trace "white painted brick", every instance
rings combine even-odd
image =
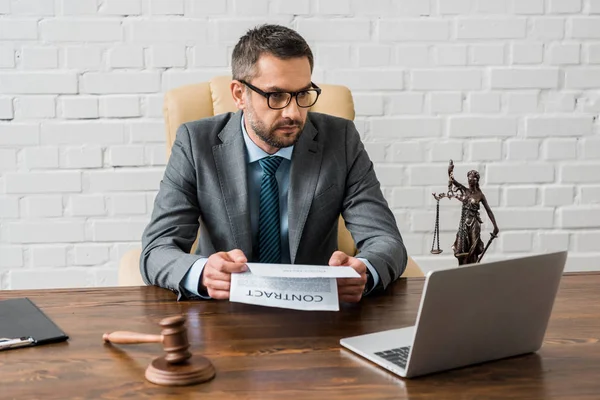
[[[22,119],[54,118],[56,114],[56,96],[18,96],[15,100],[15,117]]]
[[[70,46],[65,48],[64,52],[65,56],[65,64],[67,68],[71,68],[89,70],[100,69],[102,62],[102,53],[100,47],[78,46]]]
[[[68,147],[60,154],[60,164],[61,168],[71,168],[75,169],[84,168],[101,168],[103,164],[102,157],[102,150],[100,147],[90,146],[85,146],[81,147]]]
[[[521,163],[499,164],[487,164],[486,182],[490,184],[497,184],[512,183],[516,184],[525,183],[549,183],[554,182],[554,178],[555,174],[553,165],[534,163],[530,162],[526,164]]]
[[[135,194],[117,194],[109,196],[108,199],[110,205],[109,209],[111,210],[112,215],[121,215],[142,214],[146,214],[146,197],[144,193],[137,193]]]
[[[580,44],[576,43],[572,43],[564,44],[552,43],[549,49],[550,55],[549,60],[552,65],[580,64]]]
[[[262,16],[268,14],[269,10],[269,0],[254,0],[251,2],[244,0],[233,0],[233,11],[236,16]]]
[[[92,230],[93,240],[97,242],[131,241],[139,241],[148,222],[147,220],[131,220],[125,221],[121,220],[97,220],[92,223]]]
[[[150,66],[157,68],[166,67],[184,67],[186,64],[186,51],[185,46],[179,46],[175,44],[170,45],[155,45],[150,48]]]
[[[135,191],[152,190],[157,190],[160,182],[163,176],[163,171],[154,169],[142,170],[122,170],[90,172],[85,173],[89,183],[89,188],[91,192]]]
[[[0,120],[10,120],[14,118],[13,99],[10,97],[0,97]]]
[[[30,196],[24,197],[21,201],[21,209],[24,210],[24,216],[33,218],[34,217],[60,217],[63,213],[62,196],[56,195],[51,196]]]
[[[469,111],[472,113],[496,113],[500,112],[501,106],[501,95],[498,93],[471,93],[469,96]]]
[[[562,39],[565,34],[565,19],[559,18],[540,17],[540,18],[531,18],[532,28],[529,37],[532,39],[544,39],[542,40],[551,39]]]
[[[476,3],[476,12],[480,14],[508,14],[509,4],[512,2],[509,0],[478,0]]]
[[[123,38],[122,26],[120,20],[92,19],[46,19],[39,22],[41,37],[45,42],[120,42]]]
[[[453,116],[449,118],[450,137],[509,137],[517,135],[518,126],[517,119],[509,117],[471,117]]]
[[[110,246],[103,244],[78,244],[74,246],[74,264],[79,265],[96,265],[104,263],[109,261],[109,256]]]
[[[545,106],[545,110],[549,113],[571,112],[575,110],[576,97],[575,93],[561,92],[549,92],[551,93],[546,93],[541,102]]]
[[[199,82],[204,82],[209,81],[216,76],[231,74],[230,69],[222,68],[221,69],[209,70],[204,69],[200,70],[179,70],[169,69],[162,73],[162,88],[164,92],[178,87],[190,84],[196,84]]]
[[[166,150],[166,146],[164,145],[144,145],[145,153],[145,161],[148,165],[155,166],[163,166],[167,164]]]
[[[537,232],[537,244],[536,249],[543,252],[547,252],[564,251],[569,249],[569,234],[561,232]]]
[[[580,189],[580,195],[579,197],[582,204],[600,204],[600,186],[588,186],[582,185]]]
[[[36,16],[41,15],[46,16],[50,15],[54,15],[54,1],[44,0],[11,0],[11,13],[17,15],[34,15]]]
[[[438,93],[432,92],[430,96],[429,108],[431,113],[436,114],[444,114],[459,113],[462,111],[463,101],[463,96],[461,92]]]
[[[543,144],[543,152],[545,160],[553,160],[557,161],[564,160],[577,159],[577,139],[547,139]]]
[[[204,45],[206,46],[195,46],[193,54],[194,66],[199,67],[226,67],[228,64],[228,53],[226,47],[222,46]]]
[[[355,110],[357,115],[361,115],[365,116],[372,115],[383,115],[384,111],[384,107],[383,96],[378,94],[357,94],[353,96]]]
[[[502,247],[502,251],[507,253],[514,252],[526,252],[531,251],[533,243],[533,237],[532,233],[528,232],[506,232],[502,234],[501,239]]]
[[[39,270],[33,269],[11,271],[9,275],[9,282],[10,288],[14,290],[23,289],[44,289],[67,288],[76,288],[93,286],[93,273],[91,270],[79,268],[58,269]]]
[[[286,14],[301,15],[305,15],[310,13],[310,0],[296,0],[292,2],[285,0],[273,0],[273,9],[276,14]]]
[[[393,94],[389,96],[390,107],[390,111],[392,115],[403,114],[419,114],[423,111],[424,97],[424,93],[415,93],[405,92],[403,93]]]
[[[97,267],[93,269],[94,275],[95,276],[94,285],[98,287],[113,287],[118,286],[118,270],[115,263],[110,263],[103,265],[103,267]]]
[[[411,207],[422,208],[425,201],[425,192],[423,188],[394,188],[392,192],[392,201],[391,203],[392,207]]]
[[[0,268],[8,268],[23,267],[23,248],[20,246],[0,246]]]
[[[597,17],[574,17],[571,21],[569,37],[573,38],[582,39],[596,39],[600,38],[600,25]]]
[[[548,229],[554,227],[554,209],[540,208],[533,208],[527,207],[525,208],[500,208],[494,211],[495,219],[500,222],[499,228],[505,231],[513,229]]]
[[[315,65],[326,68],[347,68],[348,65],[351,65],[350,46],[348,45],[331,45],[325,44],[323,45],[317,45],[316,50]]]
[[[100,10],[99,9],[100,14],[115,15],[139,15],[141,12],[141,0],[103,0]]]
[[[140,104],[140,100],[138,96],[104,96],[100,98],[99,108],[101,116],[110,118],[137,117],[141,116]]]
[[[599,44],[595,44],[591,43],[592,44],[585,44],[584,47],[586,51],[584,52],[587,54],[586,61],[591,64],[600,64],[600,42]],[[0,61],[0,65],[1,67],[1,63]],[[0,51],[1,53],[1,48]]]
[[[42,245],[38,246],[30,246],[31,263],[32,267],[36,268],[45,267],[63,267],[67,265],[67,247],[63,245]]]
[[[575,247],[576,251],[585,252],[596,252],[599,250],[600,236],[600,232],[596,231],[589,231],[584,233],[575,233],[574,235]]]
[[[600,0],[590,0],[589,10],[591,14],[600,14]]]
[[[42,123],[41,140],[43,144],[63,144],[67,145],[88,144],[118,144],[123,143],[124,136],[123,133],[123,124],[116,122],[98,122],[94,121],[78,122],[54,122]]]
[[[509,113],[518,114],[533,113],[537,112],[539,107],[538,102],[538,92],[534,93],[508,93],[507,100]]]
[[[9,14],[10,12],[10,0],[0,0],[0,14]]]
[[[15,53],[14,48],[10,45],[6,45],[2,44],[4,45],[0,45],[0,68],[13,68],[15,65]]]
[[[432,145],[430,152],[430,157],[431,161],[447,161],[451,159],[455,161],[462,161],[463,157],[463,142],[441,142],[435,141]]]
[[[21,66],[25,69],[39,69],[58,68],[58,49],[51,47],[23,47],[20,52]]]
[[[36,222],[10,222],[5,225],[8,231],[8,239],[9,243],[61,243],[81,242],[85,240],[85,223],[81,221],[72,221],[47,220]]]
[[[278,17],[265,17],[259,20],[255,18],[221,19],[215,19],[214,23],[211,26],[211,35],[216,34],[217,42],[235,45],[244,34],[250,29],[252,29],[263,23],[274,23],[293,28],[293,25],[290,20],[290,16],[280,16]],[[201,18],[205,18],[207,14],[206,12],[202,12]],[[213,29],[216,24],[216,31]],[[304,36],[308,41],[308,37]]]
[[[472,65],[500,65],[504,64],[504,60],[505,46],[502,44],[497,44],[493,43],[487,44],[475,44],[470,46],[470,54],[469,63]]]
[[[549,13],[566,13],[571,14],[580,12],[582,7],[581,0],[549,0]]]
[[[518,18],[487,18],[483,19],[479,18],[457,18],[457,37],[460,39],[514,39],[526,37],[526,20]]]
[[[471,140],[468,142],[469,150],[469,155],[468,159],[472,161],[498,161],[502,159],[502,142],[498,140]]]
[[[513,43],[511,51],[511,62],[514,64],[537,64],[542,62],[543,58],[544,47],[543,43],[530,43],[516,42],[518,43]]]
[[[22,150],[24,162],[27,169],[55,169],[59,167],[58,147],[32,147],[30,148],[26,148]]]
[[[227,0],[187,0],[186,5],[185,12],[186,16],[195,17],[204,17],[208,15],[214,15],[223,14],[227,12]]]
[[[513,140],[507,141],[507,156],[508,160],[516,161],[537,160],[539,156],[539,149],[540,145],[539,141],[535,140],[522,140]]]
[[[390,63],[392,51],[392,46],[376,45],[363,45],[358,47],[358,63],[359,67],[369,67],[388,66]]]
[[[98,72],[91,72],[83,74],[81,78],[82,93],[103,94],[140,93],[152,93],[160,91],[160,84],[161,78],[159,72],[116,72],[115,71],[106,73]]]
[[[575,198],[575,192],[573,186],[545,186],[541,188],[542,192],[542,205],[546,207],[552,207],[559,206],[570,205],[574,204]]]
[[[334,84],[340,84],[348,86],[352,90],[399,90],[403,89],[402,71],[398,70],[339,70],[334,72],[327,72],[328,82]]]
[[[429,241],[429,235],[425,234],[416,234],[408,233],[407,234],[405,230],[402,234],[402,239],[405,246],[408,254],[412,256],[416,255],[429,253],[429,249],[430,247],[425,250],[423,247],[426,245],[426,237]]]
[[[460,207],[456,207],[456,209],[451,211],[447,210],[440,210],[440,220],[439,224],[441,232],[445,230],[450,233],[447,235],[443,235],[445,240],[440,239],[441,244],[443,247],[446,242],[449,250],[450,243],[446,238],[452,239],[455,235],[456,228],[460,219]],[[431,211],[424,212],[420,211],[414,211],[411,215],[412,219],[411,224],[413,232],[426,232],[430,233],[433,230],[435,222],[435,208]]]
[[[153,19],[151,20],[135,20],[127,21],[125,25],[129,32],[133,42],[138,43],[149,43],[153,44],[160,43],[169,43],[174,42],[179,44],[200,42],[201,43],[206,42],[208,37],[208,23],[203,21],[179,20],[169,20]]]
[[[533,206],[537,204],[537,188],[533,187],[507,187],[504,192],[505,196],[505,205],[509,207],[529,206]]]
[[[396,47],[395,56],[396,64],[405,67],[426,67],[432,65],[430,54],[430,46],[424,45],[400,45]]]
[[[469,14],[475,10],[475,3],[471,0],[438,0],[439,14]]]
[[[19,218],[19,197],[12,197],[0,196],[0,218]]]
[[[470,70],[466,69],[454,70],[447,70],[440,69],[436,70],[412,70],[411,88],[417,90],[477,90],[482,88],[482,72],[479,70]]]
[[[437,65],[446,66],[457,66],[466,65],[467,61],[467,45],[440,45],[435,47],[435,59]]]
[[[416,20],[383,20],[379,21],[379,41],[386,41],[399,42],[408,41],[442,41],[450,39],[450,21],[442,20],[427,20],[420,19]]]
[[[416,163],[425,161],[425,151],[424,147],[422,143],[418,142],[403,141],[402,143],[393,144],[392,149],[392,158],[394,162],[407,163]]]
[[[593,129],[593,118],[584,116],[571,116],[567,115],[563,117],[528,117],[526,120],[526,132],[528,137],[534,137],[577,136],[591,134]]]
[[[165,143],[165,126],[163,120],[159,121],[146,121],[140,122],[136,121],[131,123],[130,126],[131,141],[134,143],[161,142]]]
[[[331,15],[347,15],[351,14],[351,5],[350,0],[316,0],[316,14]]]
[[[17,169],[17,155],[16,150],[12,149],[0,149],[0,172],[9,171],[13,171]]]
[[[565,72],[565,87],[569,88],[582,89],[597,89],[600,85],[600,68],[583,68],[581,69],[567,69]]]
[[[0,20],[0,40],[36,40],[38,35],[37,28],[37,20],[25,19],[13,19],[4,19]]]
[[[150,0],[150,5],[149,10],[151,15],[184,15],[184,0]]]
[[[386,162],[386,147],[387,147],[385,143],[375,143],[366,142],[364,145],[367,152],[371,161],[375,163],[382,162]]]
[[[82,119],[99,118],[98,100],[97,97],[89,96],[62,96],[59,100],[60,107],[62,110],[62,117],[69,119]]]
[[[108,162],[110,166],[118,167],[127,166],[144,166],[144,146],[134,146],[128,145],[126,146],[113,146],[109,149],[108,154]]]
[[[98,0],[60,0],[60,7],[62,15],[93,15],[97,13],[98,4]]]
[[[580,207],[574,206],[572,207],[564,207],[559,209],[558,212],[560,224],[559,226],[563,228],[593,228],[597,229],[600,225],[600,207],[594,206]]]
[[[152,95],[148,95],[142,98],[142,108],[144,116],[148,117],[159,118],[163,118],[163,110],[164,96],[161,92],[161,94]]]
[[[431,14],[431,10],[429,2],[418,0],[398,0],[390,2],[393,8],[392,12],[396,15],[403,16],[428,16]],[[373,2],[366,2],[358,0],[353,0],[356,12],[364,12],[365,9],[374,8],[382,9],[384,7],[372,7],[377,4]],[[361,4],[360,8],[355,7],[357,4]],[[387,3],[382,0],[383,5]]]
[[[47,94],[77,93],[77,74],[70,72],[0,72],[0,93]]]
[[[447,188],[448,177],[447,172],[447,159],[445,165],[436,165],[430,163],[426,165],[412,165],[408,167],[408,173],[410,185],[415,186],[431,185],[444,190],[443,188]],[[456,166],[454,175],[460,182],[462,176],[466,176],[467,172],[472,169],[478,169],[477,164],[470,164],[462,163]]]
[[[596,137],[586,137],[579,140],[582,154],[584,159],[600,159],[600,138]]]
[[[383,138],[406,138],[413,137],[417,138],[430,137],[439,137],[442,133],[443,121],[438,118],[416,117],[395,117],[393,118],[373,118],[371,121],[371,133],[374,137]]]
[[[65,214],[69,214],[73,216],[100,216],[106,214],[105,204],[103,195],[74,195],[70,197],[70,202]]]
[[[39,144],[40,141],[39,136],[39,124],[25,123],[0,123],[0,146],[23,146]]]
[[[559,83],[559,69],[527,68],[492,68],[491,73],[491,87],[495,89],[546,89],[557,88]]]
[[[600,182],[600,163],[581,163],[579,164],[563,164],[560,166],[561,178],[561,182],[568,183],[596,183]]]
[[[142,68],[144,65],[144,57],[143,48],[139,46],[125,45],[118,45],[108,50],[108,62],[110,67],[115,68]]]
[[[15,172],[5,174],[6,182],[6,187],[7,193],[50,193],[73,192],[80,192],[82,187],[81,182],[81,174],[77,172]]]
[[[400,185],[402,182],[404,174],[404,168],[399,166],[391,165],[375,165],[375,171],[377,176],[382,186],[387,186],[391,187]]]
[[[523,14],[527,15],[536,14],[544,14],[544,0],[518,0],[513,2],[513,10],[515,14]]]
[[[362,19],[302,19],[297,21],[297,31],[308,41],[318,40],[328,42],[366,41],[370,40],[370,21]]]

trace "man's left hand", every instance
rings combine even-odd
[[[357,272],[360,274],[360,278],[337,278],[338,292],[338,296],[341,301],[354,303],[359,302],[362,297],[367,281],[367,267],[363,262],[356,258],[348,255],[341,251],[335,251],[332,255],[329,261],[329,266],[350,266]]]

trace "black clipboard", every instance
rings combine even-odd
[[[42,311],[28,298],[17,298],[0,301],[0,351],[19,347],[40,345],[64,341],[68,339],[67,335]]]

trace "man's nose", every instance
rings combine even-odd
[[[296,99],[295,97],[291,99],[290,104],[282,110],[282,117],[291,119],[292,120],[296,121],[300,119],[300,108],[297,103]]]

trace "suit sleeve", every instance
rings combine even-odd
[[[151,219],[142,236],[142,251],[140,259],[140,272],[145,283],[166,288],[178,293],[180,299],[192,295],[181,286],[182,280],[190,268],[202,256],[189,254],[197,233],[199,225],[200,209],[198,202],[196,176],[188,128],[183,124],[178,129],[172,151],[155,202]]]
[[[366,258],[376,270],[380,279],[375,292],[384,290],[391,283],[400,277],[406,267],[407,261],[407,253],[393,215],[383,195],[371,161],[362,143],[358,132],[352,122],[348,121],[345,138],[347,167],[346,188],[342,211],[342,215],[358,249],[358,253],[355,257]]]

